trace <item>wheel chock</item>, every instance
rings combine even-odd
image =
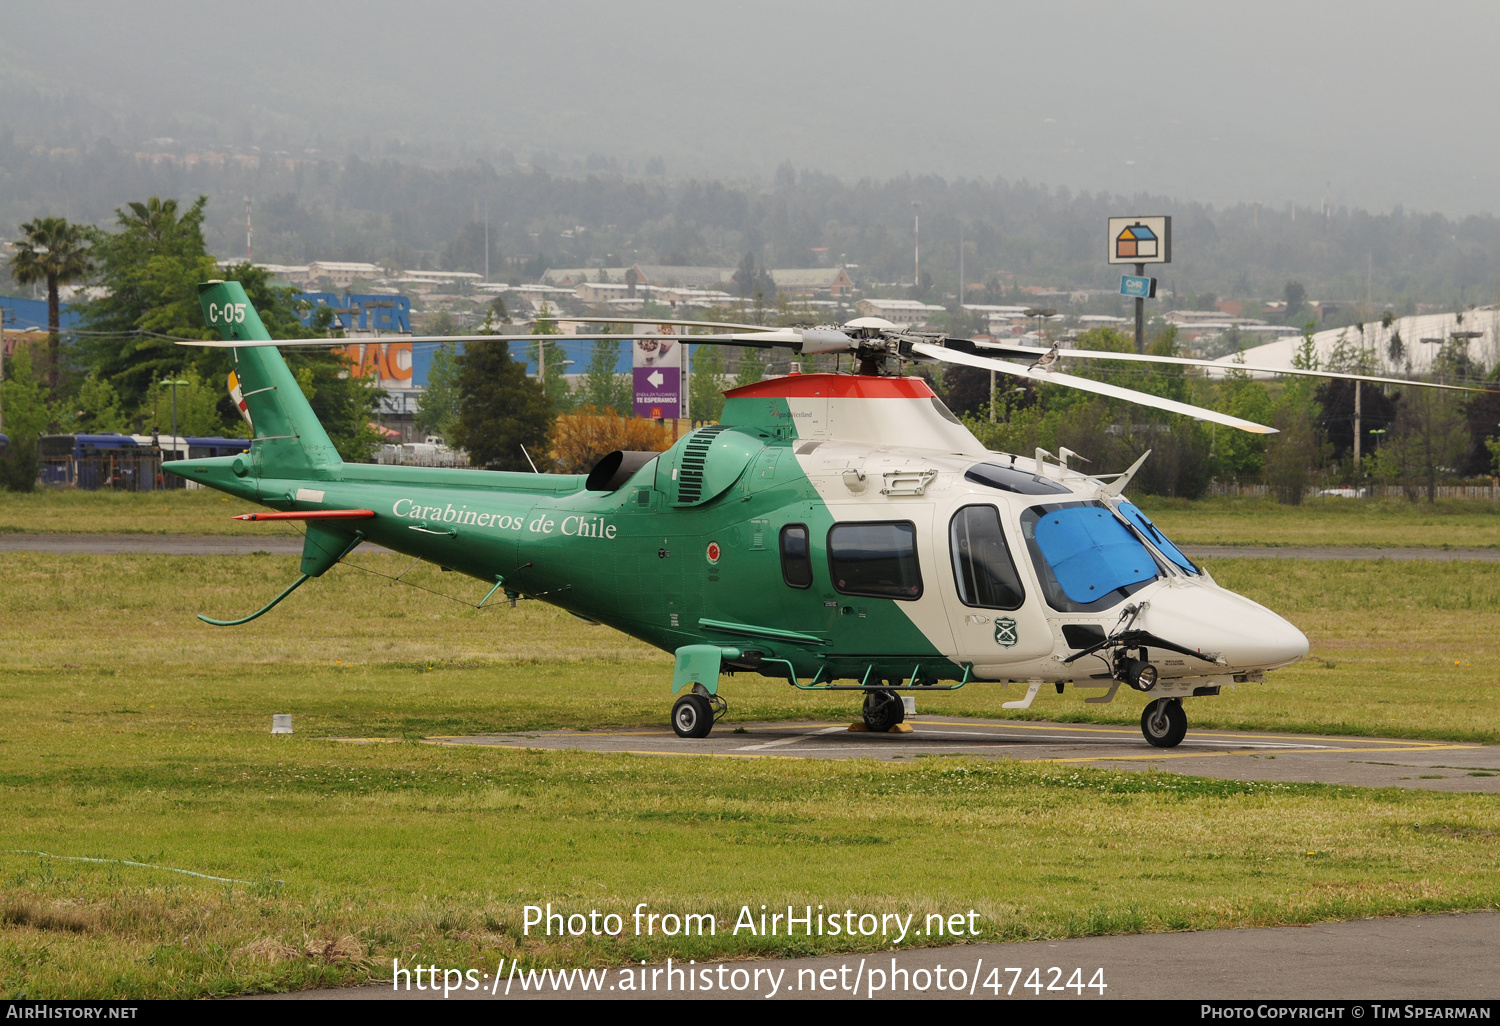
[[[904,722],[895,725],[884,732],[889,733],[910,733],[914,730],[911,725]],[[868,726],[861,721],[857,721],[850,724],[848,728],[848,732],[872,732]]]

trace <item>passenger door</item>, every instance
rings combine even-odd
[[[995,505],[981,502],[961,505],[943,522],[933,524],[946,561],[935,584],[939,582],[961,660],[979,666],[1025,662],[1049,656],[1055,647],[1039,594],[1027,586],[1019,564],[1025,552],[1019,533]]]

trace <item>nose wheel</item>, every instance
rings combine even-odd
[[[1163,748],[1175,748],[1183,739],[1187,729],[1187,718],[1180,699],[1174,698],[1162,698],[1149,703],[1142,712],[1141,729],[1146,740],[1153,746]]]
[[[693,692],[683,695],[674,703],[671,714],[671,724],[677,736],[684,738],[703,738],[708,736],[716,720],[724,715],[727,710],[727,704],[724,699],[716,695],[711,695],[699,685],[695,685]]]

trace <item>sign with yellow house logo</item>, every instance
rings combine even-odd
[[[1111,217],[1108,222],[1109,239],[1108,263],[1115,264],[1169,263],[1171,258],[1171,216]]]

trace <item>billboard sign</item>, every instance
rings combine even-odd
[[[636,325],[636,333],[659,336],[637,339],[633,343],[632,371],[635,415],[642,418],[655,419],[676,419],[681,413],[682,344],[674,334],[671,326]]]
[[[372,378],[379,387],[389,389],[411,388],[415,383],[413,379],[413,346],[411,342],[371,340],[353,340],[346,346],[334,348],[333,352],[342,354],[349,360],[349,375],[359,378]]]
[[[1163,264],[1171,262],[1171,216],[1136,216],[1132,217],[1116,217],[1108,219],[1108,263],[1113,264]]]

